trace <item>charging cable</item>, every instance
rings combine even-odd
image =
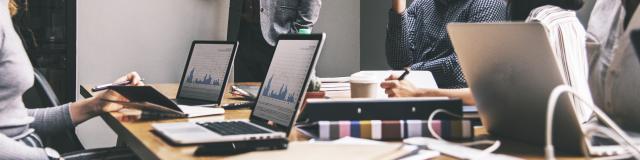
[[[442,113],[458,118],[462,119],[463,117],[443,109],[437,109],[429,115],[427,123],[428,129],[431,135],[438,140],[449,143],[460,144],[468,147],[478,145],[488,144],[492,145],[484,149],[482,154],[475,156],[476,157],[482,157],[486,155],[494,152],[500,147],[501,143],[499,140],[495,141],[485,140],[476,141],[464,143],[460,143],[450,142],[442,138],[433,128],[433,127],[432,123],[434,118],[437,114]]]
[[[624,142],[622,146],[630,151],[635,159],[640,159],[640,148],[634,144],[632,139],[599,108],[591,101],[590,101],[576,91],[568,85],[561,85],[554,88],[551,93],[548,103],[547,107],[545,140],[546,140],[545,153],[545,159],[550,160],[554,160],[555,158],[554,148],[552,142],[552,128],[553,114],[555,110],[557,102],[561,94],[568,93],[572,95],[577,98],[591,108],[598,118],[600,118],[603,122],[603,123],[611,128],[613,133],[618,136]]]

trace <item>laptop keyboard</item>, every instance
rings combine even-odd
[[[270,132],[257,127],[252,125],[245,122],[237,121],[224,121],[220,122],[204,122],[196,123],[212,131],[224,136],[229,135],[253,134],[269,133],[271,133]]]

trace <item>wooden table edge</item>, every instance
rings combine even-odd
[[[129,149],[131,149],[139,158],[144,159],[161,159],[157,155],[147,148],[146,145],[130,131],[110,113],[106,113],[101,115],[101,117],[107,124],[111,128],[116,132],[117,136],[117,143],[125,143]]]

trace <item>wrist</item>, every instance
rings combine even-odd
[[[81,108],[85,111],[83,112],[87,114],[85,115],[95,116],[100,114],[103,112],[102,109],[101,104],[100,106],[101,101],[99,98],[93,97],[88,99],[82,100],[80,102]]]
[[[440,95],[438,93],[438,89],[419,89],[415,96],[418,97],[432,97]]]
[[[90,99],[85,99],[72,103],[69,110],[71,115],[71,121],[72,119],[74,125],[77,125],[104,112],[102,109],[102,103],[100,99],[96,98],[88,98]]]

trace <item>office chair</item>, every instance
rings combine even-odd
[[[60,102],[52,88],[41,72],[34,68],[34,83],[33,87],[26,91],[23,95],[23,101],[25,105],[28,109],[43,108],[61,105]],[[65,153],[80,150],[84,150],[84,148],[80,142],[74,130],[70,131],[64,132],[58,134],[52,135],[40,135],[45,145],[55,149],[61,153]]]
[[[44,108],[52,106],[59,106],[60,102],[57,97],[55,93],[48,82],[45,78],[43,74],[36,69],[34,69],[34,86],[25,92],[23,96],[23,100],[26,106],[31,109],[34,108]]]

